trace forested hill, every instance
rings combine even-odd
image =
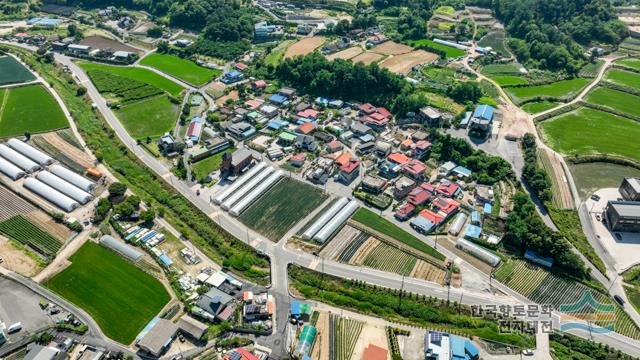
[[[629,34],[625,25],[617,19],[612,6],[607,0],[481,0],[472,2],[478,5],[492,8],[497,18],[503,22],[511,39],[509,44],[520,61],[528,62],[532,65],[553,70],[565,70],[570,73],[575,73],[580,64],[584,61],[585,46],[601,44],[618,44]]]

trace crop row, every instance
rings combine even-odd
[[[330,313],[329,318],[329,339],[330,337],[329,356],[329,360],[350,360],[352,356],[355,346],[363,327],[363,322],[351,319],[344,318]]]
[[[364,261],[364,265],[377,269],[407,276],[410,274],[417,260],[416,258],[385,243],[381,243],[373,249],[367,256]]]
[[[338,262],[349,262],[354,255],[357,251],[367,239],[368,235],[364,233],[360,233],[354,240],[349,243],[349,244],[338,257]]]
[[[7,189],[1,186],[0,187],[0,197],[3,201],[0,201],[0,221],[5,220],[17,215],[21,214],[25,214],[30,212],[34,210],[33,206],[32,206],[27,202],[23,200]]]
[[[496,279],[516,291],[527,297],[531,295],[546,278],[549,274],[549,273],[536,266],[530,264],[525,261],[516,260],[512,260],[516,265],[506,264],[496,272]],[[509,266],[513,266],[511,270],[509,272]]]
[[[87,73],[100,92],[113,94],[122,99],[123,103],[131,102],[162,94],[164,94],[162,90],[153,86],[131,79],[127,79],[99,70],[92,70]]]
[[[17,215],[4,221],[0,222],[0,232],[12,239],[30,247],[46,256],[53,256],[59,251],[62,246],[62,242],[61,242],[29,221],[21,215]]]

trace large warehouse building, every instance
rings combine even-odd
[[[632,201],[609,201],[604,211],[604,215],[607,225],[611,231],[624,232],[640,232],[640,202]]]

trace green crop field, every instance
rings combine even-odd
[[[431,40],[427,39],[423,39],[419,40],[414,40],[408,42],[410,46],[415,47],[426,46],[435,49],[440,50],[445,52],[445,58],[455,58],[463,56],[465,53],[465,51],[460,49],[436,43]]]
[[[613,69],[606,72],[605,80],[611,81],[617,84],[629,87],[640,90],[640,74],[622,70]]]
[[[545,100],[543,101],[535,102],[531,102],[523,105],[522,108],[525,111],[531,114],[533,114],[541,112],[555,107],[559,105],[560,103],[558,102]]]
[[[361,207],[352,217],[352,219],[374,230],[378,231],[426,254],[438,260],[444,261],[446,257],[430,246],[421,240],[397,226],[388,220],[369,210]]]
[[[273,241],[278,241],[297,223],[322,204],[327,197],[321,190],[308,184],[302,183],[287,177],[280,181],[268,191],[256,202],[239,216],[239,220],[246,225],[250,227]]]
[[[624,92],[608,88],[600,87],[589,93],[586,99],[588,102],[601,105],[635,116],[640,117],[640,97]]]
[[[141,60],[140,64],[152,67],[181,80],[196,86],[201,86],[209,82],[215,77],[219,75],[222,71],[202,67],[191,61],[177,56],[165,54],[152,53]]]
[[[593,109],[582,108],[577,110],[542,122],[540,126],[542,134],[546,142],[555,150],[569,155],[578,154],[592,154],[596,153],[616,155],[640,161],[640,126],[638,122]]]
[[[8,56],[2,56],[0,59],[0,85],[19,83],[31,81],[35,80],[36,78],[30,71],[12,57]]]
[[[502,86],[517,85],[521,85],[528,84],[528,81],[522,77],[510,75],[499,75],[495,76],[491,76],[491,80],[492,79],[497,83]]]
[[[505,41],[505,32],[501,30],[502,31],[493,31],[485,35],[477,44],[478,46],[485,47],[491,47],[495,51],[501,56],[508,57],[510,54],[506,46]]]
[[[54,98],[42,85],[37,84],[10,88],[0,92],[0,137],[5,137],[21,135],[27,132],[36,133],[45,132],[68,127],[69,124],[62,110]]]
[[[521,75],[520,70],[522,67],[519,63],[513,62],[512,63],[500,64],[490,64],[486,65],[481,68],[481,73],[488,76],[497,75]]]
[[[208,176],[207,175],[212,172],[220,169],[222,160],[222,156],[226,153],[232,153],[237,149],[233,147],[208,157],[197,162],[191,164],[192,173],[199,182]]]
[[[536,86],[507,88],[507,91],[515,101],[522,101],[538,97],[546,97],[568,99],[572,99],[591,81],[583,78],[575,78],[573,79],[560,81],[549,84]]]
[[[138,139],[149,137],[153,138],[158,137],[173,129],[178,118],[179,107],[171,102],[166,95],[159,96],[145,99],[132,103],[122,107],[116,111],[118,117],[131,136]]]
[[[406,276],[410,275],[416,263],[417,258],[413,256],[384,243],[380,243],[370,252],[364,260],[363,265],[384,271],[400,274]]]
[[[632,58],[628,58],[626,59],[622,59],[615,62],[617,64],[632,68],[639,70],[640,70],[640,59]]]
[[[640,169],[618,164],[602,162],[589,163],[569,164],[569,168],[572,174],[580,196],[583,200],[588,198],[595,191],[602,188],[618,188],[623,178],[628,177],[640,177]]]
[[[587,78],[595,78],[605,62],[602,60],[597,60],[596,62],[589,63],[582,68],[579,73],[579,76]]]
[[[455,9],[451,6],[441,6],[434,10],[434,14],[440,14],[448,16],[450,16],[454,15],[455,11]]]
[[[0,223],[0,233],[22,244],[30,247],[42,254],[49,257],[54,257],[63,245],[63,243],[39,227],[35,225],[21,215],[17,215],[1,222]]]
[[[161,283],[156,279],[109,250],[93,242],[88,242],[69,258],[71,265],[47,281],[44,285],[89,313],[108,337],[124,344],[130,344],[150,320],[160,312],[170,298],[169,294]]]
[[[129,79],[141,82],[163,90],[174,96],[178,96],[184,89],[182,86],[162,76],[157,74],[150,70],[142,68],[130,67],[113,66],[94,63],[80,62],[79,64],[85,71],[98,70]]]

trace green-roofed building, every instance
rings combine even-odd
[[[278,136],[279,142],[283,145],[290,145],[294,143],[298,135],[294,133],[286,131],[282,131]]]

